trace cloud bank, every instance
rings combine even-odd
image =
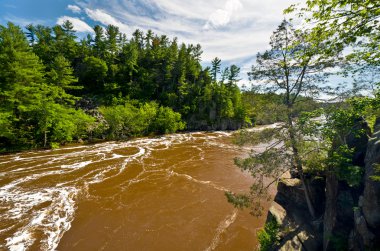
[[[57,23],[58,25],[62,25],[64,22],[68,20],[69,21],[73,24],[74,28],[75,31],[80,32],[93,33],[93,29],[85,22],[78,18],[66,16],[63,16],[58,18]]]
[[[82,10],[82,14],[93,22],[105,25],[113,24],[119,27],[121,31],[130,36],[133,31],[138,28],[144,31],[150,29],[159,34],[166,34],[171,37],[178,37],[179,41],[196,44],[201,44],[204,52],[202,59],[206,63],[211,61],[213,57],[219,57],[225,62],[237,64],[246,68],[253,63],[253,59],[257,52],[262,51],[268,48],[269,40],[271,34],[284,18],[282,11],[290,5],[300,0],[207,0],[141,0],[137,1],[125,0],[77,0],[76,5]]]

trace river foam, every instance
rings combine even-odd
[[[196,132],[194,133],[175,134],[152,138],[141,138],[123,142],[108,142],[87,146],[75,146],[55,150],[20,153],[13,156],[0,156],[0,200],[1,210],[0,221],[4,223],[0,232],[0,236],[6,236],[4,244],[0,240],[0,249],[19,250],[26,250],[37,245],[40,250],[55,250],[65,232],[69,230],[74,219],[79,198],[87,196],[89,186],[101,183],[118,177],[128,171],[130,166],[134,163],[141,163],[150,156],[175,147],[186,142],[202,142],[197,146],[192,146],[192,153],[188,158],[202,161],[205,157],[202,146],[216,146],[226,149],[232,146],[213,140],[229,136],[231,132],[220,132],[204,133]],[[142,171],[133,178],[127,181],[129,185],[137,184],[151,175],[161,173],[169,178],[174,176],[224,192],[228,189],[208,180],[199,180],[187,174],[183,174],[173,170],[175,166],[170,169],[156,170],[156,166],[153,162],[149,168],[142,163]],[[210,250],[217,244],[221,233],[235,220],[237,214],[233,214],[219,227]]]

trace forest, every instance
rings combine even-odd
[[[65,143],[98,139],[125,139],[135,136],[170,133],[180,130],[216,130],[237,129],[251,124],[246,108],[242,101],[242,93],[238,86],[240,68],[235,65],[221,69],[221,59],[215,58],[210,67],[202,68],[201,63],[202,50],[200,45],[188,45],[179,43],[176,38],[170,39],[166,35],[158,36],[149,30],[145,34],[139,30],[128,36],[120,32],[118,27],[110,25],[105,29],[100,26],[94,26],[94,36],[89,35],[83,39],[78,38],[72,24],[68,20],[62,25],[51,27],[39,25],[29,25],[24,29],[11,23],[6,26],[0,26],[0,118],[0,147],[2,152],[14,149],[47,148],[55,148]]]

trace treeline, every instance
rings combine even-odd
[[[11,23],[0,27],[0,143],[2,151],[13,148],[55,147],[66,142],[96,138],[105,138],[116,139],[155,133],[168,133],[186,129],[212,130],[219,129],[236,129],[249,122],[237,83],[240,69],[234,65],[221,71],[219,58],[214,62],[212,68],[201,68],[201,46],[181,44],[175,39],[169,39],[166,35],[159,36],[150,31],[146,33],[137,30],[129,37],[119,31],[118,27],[111,25],[104,29],[100,26],[94,26],[94,36],[89,35],[79,41],[71,23],[67,21],[62,25],[51,27],[39,25],[27,25],[25,34],[21,28]]]

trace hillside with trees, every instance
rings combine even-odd
[[[55,147],[69,142],[96,139],[124,139],[134,136],[175,132],[179,130],[216,130],[237,129],[250,124],[238,85],[240,69],[235,65],[220,70],[221,60],[216,58],[210,67],[202,68],[201,63],[202,50],[200,45],[186,45],[164,35],[159,36],[150,31],[144,34],[139,29],[129,36],[120,32],[118,27],[110,25],[105,29],[100,26],[94,26],[94,35],[79,39],[71,23],[67,21],[62,25],[51,27],[39,25],[28,25],[24,31],[19,27],[11,23],[6,26],[0,26],[0,118],[0,151],[24,148]]]

